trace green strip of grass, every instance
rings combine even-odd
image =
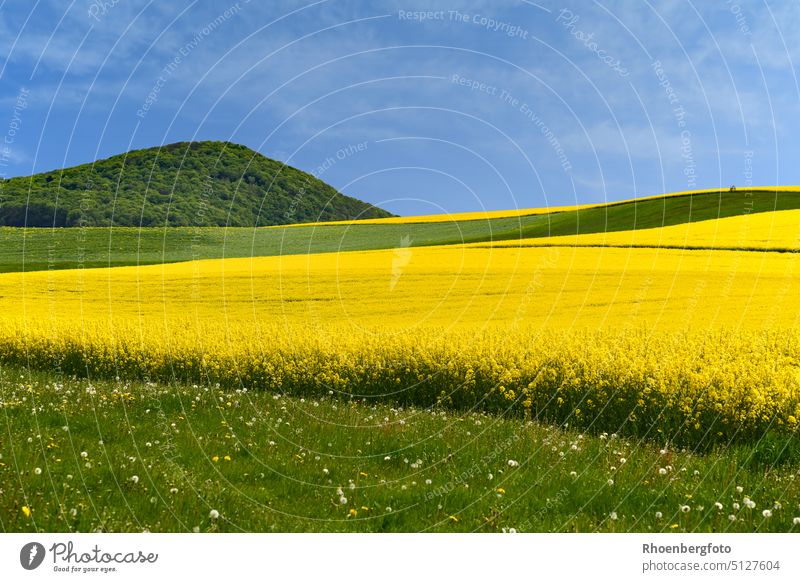
[[[433,223],[369,225],[365,224],[272,228],[130,228],[0,229],[0,272],[166,263],[209,258],[264,256],[395,248],[407,237],[412,246],[422,246],[580,234],[650,228],[752,213],[800,208],[800,193],[760,190],[709,193],[653,199],[640,202],[617,203],[590,209],[516,218]]]
[[[676,531],[798,531],[794,518],[800,515],[800,482],[797,457],[781,458],[786,446],[768,437],[755,446],[722,449],[704,456],[606,435],[582,435],[572,430],[495,416],[430,409],[399,408],[326,398],[302,400],[264,392],[224,391],[216,387],[76,380],[11,368],[0,374],[0,455],[0,527],[4,531],[481,531]]]

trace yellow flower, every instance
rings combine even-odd
[[[214,462],[218,462],[219,460],[219,456],[215,455],[216,456],[213,456],[211,460]]]
[[[22,508],[21,509],[26,518],[30,518],[31,514],[31,510],[30,509],[28,506],[22,506]]]
[[[231,457],[229,455],[225,455],[224,458],[225,461],[231,461]]]

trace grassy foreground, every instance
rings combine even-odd
[[[0,375],[1,438],[0,445],[0,527],[4,531],[504,531],[704,531],[795,531],[800,529],[800,464],[767,441],[704,455],[607,435],[583,435],[569,429],[494,416],[437,409],[394,408],[355,401],[289,398],[274,392],[223,391],[217,387],[75,380],[6,367]]]

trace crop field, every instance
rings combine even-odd
[[[648,197],[605,205],[592,205],[381,219],[254,228],[234,227],[166,227],[0,228],[0,272],[28,271],[158,264],[214,258],[241,258],[396,248],[402,239],[410,247],[500,241],[527,241],[565,236],[642,230],[729,217],[800,209],[800,188],[781,187],[732,192],[726,190],[689,192],[659,197]]]
[[[800,248],[800,211],[788,210],[784,211],[744,215],[705,221],[687,223],[661,228],[541,238],[524,239],[510,243],[505,241],[489,243],[497,247],[506,246],[558,246],[630,247],[671,248],[700,250],[704,249],[797,252]]]
[[[9,434],[30,435],[29,441],[0,439],[0,489],[6,491],[4,529],[148,530],[413,531],[788,531],[800,527],[799,463],[800,363],[797,192],[753,192],[753,210],[743,210],[739,193],[708,193],[525,216],[438,222],[249,229],[240,259],[228,253],[226,229],[206,231],[223,246],[185,247],[164,264],[26,271],[0,273],[0,402]],[[148,240],[152,261],[168,247]],[[120,247],[117,266],[131,258]]]

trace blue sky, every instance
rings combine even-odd
[[[231,140],[315,174],[347,193],[405,215],[598,202],[694,188],[755,184],[800,184],[796,122],[800,117],[800,88],[794,66],[800,62],[800,3],[770,0],[701,2],[597,1],[320,1],[316,2],[75,0],[71,2],[0,1],[0,132],[4,133],[0,174],[9,177],[73,165],[134,149],[187,140]]]

